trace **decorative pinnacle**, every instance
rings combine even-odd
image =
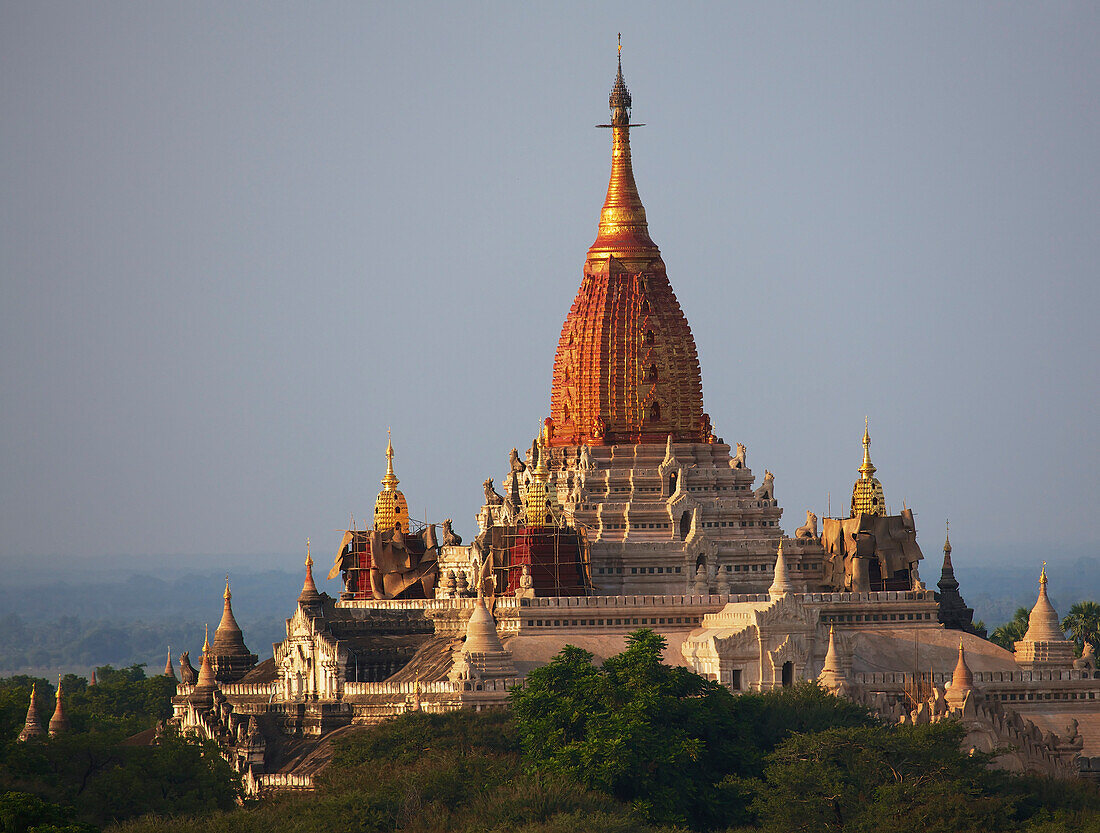
[[[1047,578],[1045,570],[1046,565],[1046,561],[1042,561],[1042,568],[1040,578],[1040,585],[1044,587],[1047,583]]]
[[[387,462],[387,470],[385,475],[380,484],[386,489],[392,491],[400,482],[395,475],[393,467],[393,458],[394,454],[393,449],[390,429],[387,429],[387,435],[388,439],[386,452]]]
[[[307,554],[306,559],[304,563],[307,568],[311,568],[313,565],[313,561],[311,557],[310,544],[310,540],[307,536],[306,542],[307,546]]]
[[[204,655],[208,652],[210,648],[209,639],[209,627],[206,623],[204,633],[204,643],[202,651]]]
[[[870,479],[874,474],[876,470],[871,461],[869,450],[871,439],[869,435],[869,420],[865,415],[865,432],[862,441],[864,452],[863,461],[859,471],[863,479]]]
[[[227,603],[231,598],[231,594],[229,580],[229,576],[227,572],[226,577],[226,585],[225,590],[223,596]]]
[[[608,102],[612,112],[612,126],[629,126],[630,111],[632,103],[631,97],[623,77],[621,62],[621,54],[622,46],[620,32],[618,47],[618,70]]]
[[[946,530],[945,543],[943,549],[946,555],[952,553],[952,549],[949,538],[949,518],[946,522]]]

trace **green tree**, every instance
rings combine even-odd
[[[646,628],[629,634],[626,650],[595,668],[591,653],[569,645],[545,667],[531,671],[524,687],[513,692],[512,705],[522,748],[527,758],[540,768],[563,773],[628,803],[649,820],[709,827],[725,814],[719,785],[737,748],[731,694],[722,686],[683,668],[673,668],[661,662],[666,639]]]
[[[844,728],[790,737],[769,756],[763,783],[758,786],[752,807],[765,831],[832,831],[889,833],[919,830],[928,833],[955,833],[961,830],[1001,831],[1019,829],[1012,821],[1013,801],[1009,796],[986,793],[986,757],[969,757],[959,751],[964,731],[956,724],[948,722],[922,726]]]
[[[1063,630],[1071,632],[1079,650],[1083,650],[1085,641],[1090,643],[1094,649],[1100,649],[1100,603],[1093,601],[1080,601],[1071,606],[1066,617],[1062,621],[1061,626]]]
[[[1013,651],[1015,642],[1023,639],[1027,631],[1030,612],[1028,608],[1020,607],[1016,611],[1012,620],[995,628],[990,638],[991,641],[1009,651]]]

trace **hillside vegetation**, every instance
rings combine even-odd
[[[1035,833],[1087,833],[1100,830],[1100,793],[1093,784],[1022,778],[988,770],[985,758],[960,753],[961,728],[950,723],[916,727],[883,726],[859,705],[831,696],[812,683],[763,694],[731,695],[726,689],[687,670],[662,664],[663,638],[644,629],[631,635],[627,650],[599,666],[587,652],[569,646],[548,665],[529,674],[526,687],[513,693],[512,710],[434,715],[415,713],[341,737],[314,793],[277,796],[233,807],[236,780],[211,750],[174,738],[164,743],[166,765],[149,749],[140,780],[124,774],[131,763],[110,763],[102,789],[77,790],[76,771],[57,764],[64,758],[78,759],[79,736],[37,744],[39,760],[53,756],[55,774],[26,782],[0,800],[0,831],[110,830],[114,833],[305,833],[309,831],[408,831],[412,833],[568,833],[645,831],[801,831],[950,833],[1016,831]],[[10,805],[30,819],[35,800],[44,805],[38,827],[8,823]],[[102,799],[115,784],[128,785],[125,808],[113,811]],[[0,790],[15,788],[6,771]]]

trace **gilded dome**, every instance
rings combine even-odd
[[[374,529],[383,532],[391,531],[397,526],[403,532],[409,532],[409,518],[407,502],[402,492],[395,487],[400,483],[394,473],[393,464],[393,453],[392,441],[388,439],[386,454],[387,460],[387,473],[381,481],[382,489],[376,498],[374,510]]]

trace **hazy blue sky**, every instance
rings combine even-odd
[[[625,74],[634,98],[634,166],[649,222],[699,346],[706,408],[722,438],[746,442],[753,471],[773,470],[788,533],[802,523],[806,508],[844,510],[859,466],[864,414],[871,415],[872,451],[890,506],[915,508],[921,544],[935,563],[947,515],[957,556],[1050,558],[1097,546],[1100,249],[1100,6],[1095,3],[425,4],[18,3],[0,8],[0,555],[42,558],[132,553],[299,553],[308,535],[327,560],[351,514],[368,519],[384,468],[385,428],[392,425],[398,475],[415,516],[452,517],[468,537],[485,476],[503,473],[511,446],[527,446],[547,408],[553,354],[594,233],[609,171],[608,98],[620,30]]]

